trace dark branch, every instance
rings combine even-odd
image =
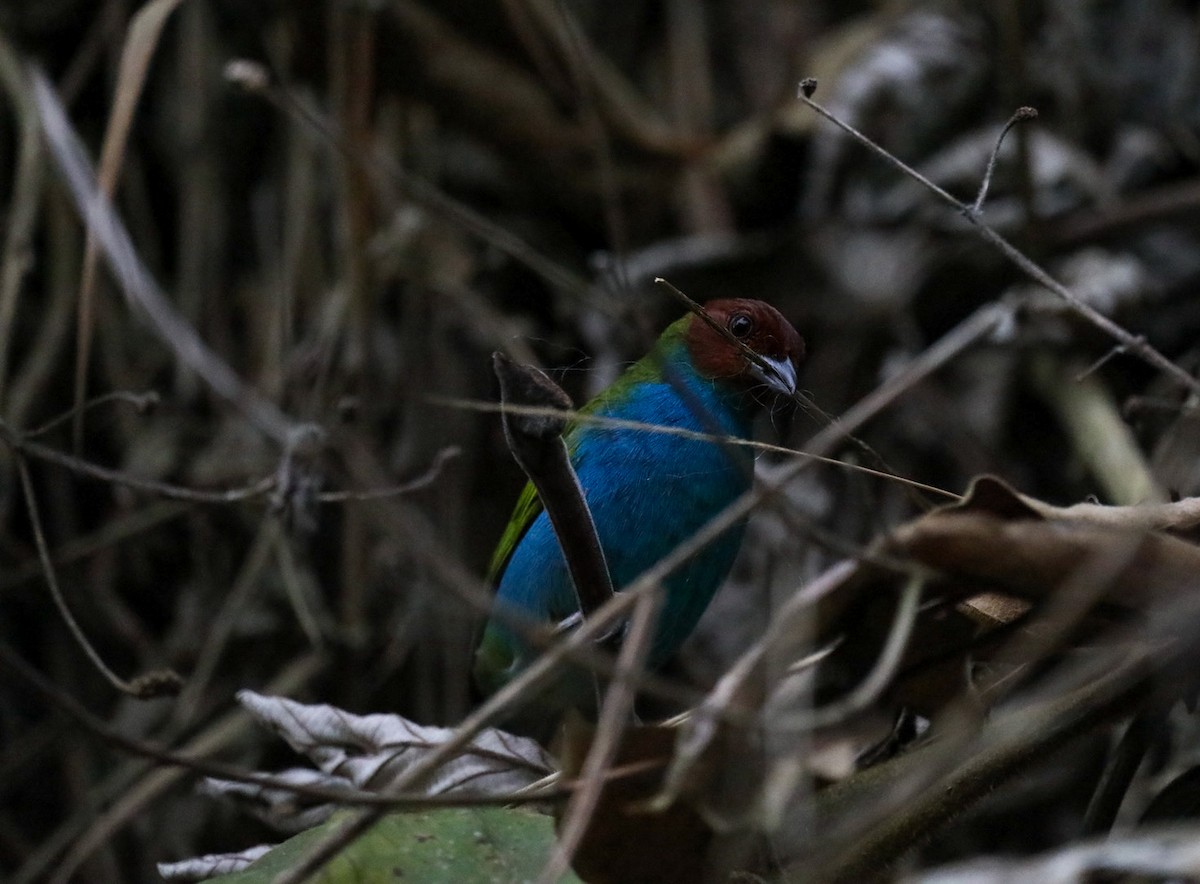
[[[575,587],[581,613],[585,619],[613,597],[613,588],[606,560],[597,535],[596,528],[561,435],[567,423],[567,416],[550,413],[532,414],[503,411],[502,419],[507,442],[515,458],[535,487],[556,533]],[[534,368],[517,364],[501,352],[493,354],[494,369],[500,382],[502,404],[549,407],[568,411],[573,408],[569,396],[545,374]]]

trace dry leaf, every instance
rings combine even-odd
[[[221,854],[212,854],[175,862],[157,864],[158,873],[164,880],[184,882],[202,881],[241,871],[271,850],[272,845],[260,845],[237,852]]]
[[[308,756],[325,773],[342,779],[366,791],[381,792],[454,734],[454,729],[419,725],[398,715],[380,714],[358,716],[328,705],[308,705],[280,697],[268,697],[244,690],[238,693],[238,700],[257,720],[285,739],[295,750]],[[422,788],[427,795],[468,794],[493,796],[510,794],[557,771],[553,760],[536,741],[489,728],[476,736],[464,753],[438,769]]]
[[[201,785],[201,791],[210,796],[229,800],[275,829],[289,833],[299,832],[322,823],[337,809],[336,804],[307,796],[292,789],[207,777]],[[284,783],[303,787],[313,786],[340,791],[348,795],[364,794],[347,779],[307,768],[295,768],[273,774],[272,779]]]
[[[873,667],[892,628],[898,594],[905,572],[927,574],[923,602],[905,653],[867,717],[857,710],[838,723],[822,722],[817,738],[847,745],[868,719],[885,720],[902,707],[929,719],[969,689],[970,662],[988,661],[1012,637],[1009,628],[1025,617],[1076,600],[1080,609],[1062,621],[1034,621],[1058,626],[1058,633],[1042,637],[1040,657],[1081,641],[1102,639],[1114,626],[1141,621],[1167,601],[1196,590],[1200,549],[1165,531],[1192,531],[1200,511],[1198,500],[1156,506],[1055,508],[1018,494],[996,479],[977,480],[962,503],[924,515],[876,541],[861,562],[844,562],[827,571],[778,612],[767,635],[743,655],[681,729],[679,744],[660,803],[669,803],[688,794],[713,826],[774,826],[780,802],[770,786],[779,771],[797,771],[794,757],[808,745],[794,722],[811,716],[808,697],[785,698],[786,681],[774,681],[766,661],[798,655],[797,624],[819,603],[818,641],[841,640],[822,666],[831,704],[852,691]],[[1005,659],[1005,672],[1019,671],[1020,660]],[[732,725],[739,715],[750,727]],[[728,789],[734,780],[740,785],[736,795]],[[757,728],[769,734],[765,744]]]
[[[1194,828],[1135,835],[1117,840],[1078,845],[1033,859],[986,858],[904,878],[910,884],[1011,884],[1026,881],[1036,881],[1042,884],[1080,884],[1091,881],[1195,880],[1200,873],[1200,838]]]

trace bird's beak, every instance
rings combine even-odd
[[[752,361],[749,366],[749,373],[757,380],[763,383],[776,392],[788,396],[795,395],[797,388],[797,379],[795,366],[790,359],[775,359],[767,357],[761,357],[768,369]]]

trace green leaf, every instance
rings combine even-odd
[[[466,808],[414,813],[400,813],[388,815],[329,863],[313,881],[323,884],[375,884],[379,882],[452,882],[458,884],[535,881],[550,854],[555,839],[552,817],[526,810],[494,808]],[[320,838],[343,821],[345,813],[337,814],[321,826],[304,832],[283,843],[239,873],[218,879],[223,884],[269,884],[275,876],[297,864]],[[579,882],[573,874],[566,881]]]

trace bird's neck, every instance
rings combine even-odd
[[[682,342],[662,355],[661,380],[670,386],[697,420],[699,430],[712,433],[721,433],[745,437],[751,434],[752,421],[757,405],[744,387],[728,380],[708,378],[699,373]]]
[[[682,334],[672,334],[673,326],[659,341],[653,350],[627,370],[617,382],[589,406],[588,410],[612,416],[634,416],[632,412],[638,412],[636,419],[656,418],[698,432],[747,437],[751,435],[752,422],[757,406],[749,393],[739,386],[726,380],[707,378],[699,373],[690,357]]]

